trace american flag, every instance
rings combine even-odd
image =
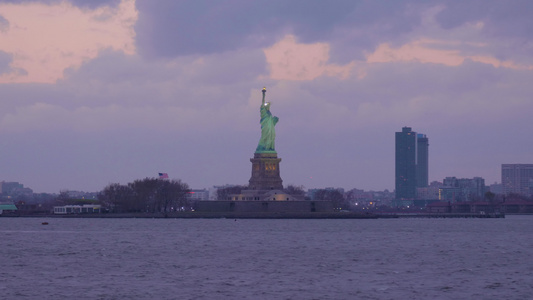
[[[159,179],[168,179],[169,177],[167,173],[158,173],[159,175]]]

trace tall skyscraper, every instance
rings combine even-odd
[[[413,132],[410,127],[403,127],[401,132],[396,132],[395,139],[395,181],[396,199],[400,200],[402,199],[411,200],[416,198],[416,191],[417,187],[427,187],[428,183],[428,159],[429,155],[428,148],[428,139],[426,135]]]
[[[503,189],[504,194],[514,193],[526,196],[529,196],[533,194],[533,164],[502,164],[501,171],[501,177]]]
[[[411,127],[403,127],[401,132],[396,132],[395,141],[395,181],[396,199],[414,199],[416,195],[416,133],[411,131]]]
[[[428,187],[428,162],[429,158],[428,147],[429,145],[427,136],[424,134],[417,134],[417,163],[416,161],[417,166],[416,170],[417,182],[417,187]]]

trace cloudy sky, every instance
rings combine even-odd
[[[302,185],[307,188],[338,187],[371,190],[394,189],[394,133],[406,125],[428,136],[430,144],[429,179],[441,181],[446,176],[485,178],[487,185],[499,181],[501,163],[533,163],[533,1],[296,1],[250,1],[98,0],[32,1],[0,0],[0,181],[18,181],[38,192],[57,192],[62,189],[98,191],[110,183],[125,183],[165,172],[197,189],[226,184],[247,184],[251,171],[251,159],[260,136],[259,113],[262,86],[266,86],[272,113],[278,117],[276,149],[281,160],[281,174],[284,184]]]

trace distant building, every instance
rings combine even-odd
[[[426,135],[413,132],[410,127],[403,127],[401,132],[396,132],[395,137],[395,185],[396,199],[403,202],[416,199],[417,195],[417,187],[428,187],[428,160],[429,158],[428,139]]]
[[[501,171],[501,180],[504,194],[516,193],[525,196],[529,196],[533,195],[533,164],[502,164]]]
[[[69,198],[73,199],[77,199],[96,200],[97,198],[97,192],[88,192],[72,190],[63,190],[62,193],[66,193],[66,196],[67,194]]]
[[[13,212],[17,211],[17,207],[11,202],[0,202],[0,215],[1,215],[5,212],[3,211],[9,212]]]
[[[450,202],[434,202],[429,204],[428,204],[426,208],[428,212],[433,213],[450,213],[451,211],[451,207]]]
[[[218,189],[221,189],[225,187],[223,186],[212,186],[212,187],[208,189],[209,196],[208,200],[213,201],[217,200],[218,194]]]
[[[209,199],[207,200],[213,201],[217,200],[220,201],[227,200],[226,197],[219,199],[219,190],[222,190],[232,188],[241,185],[233,184],[226,184],[224,185],[220,185],[211,187],[208,191],[209,193]]]
[[[19,189],[23,188],[23,184],[21,184],[17,182],[7,182],[4,181],[0,182],[0,193],[5,194],[3,195],[8,195]]]
[[[205,201],[209,200],[209,190],[205,189],[192,189],[187,196],[187,197],[189,200],[198,201]]]
[[[367,191],[356,189],[355,188],[345,193],[346,199],[352,207],[357,208],[371,207],[382,206],[390,206],[391,202],[394,198],[394,193],[387,191],[389,190],[379,191]]]
[[[411,131],[411,127],[403,127],[401,132],[396,132],[395,139],[395,183],[396,199],[414,199],[416,196],[417,179],[416,178],[416,133]]]
[[[480,177],[475,177],[471,179],[466,178],[446,177],[443,181],[443,186],[439,188],[439,201],[445,201],[458,202],[467,201],[482,200],[487,190],[485,186],[484,179]]]
[[[428,186],[428,173],[429,169],[428,165],[429,159],[429,145],[427,136],[424,134],[417,134],[417,159],[416,166],[417,188],[424,188]]]
[[[4,181],[0,182],[0,194],[1,194],[3,198],[11,198],[18,197],[22,196],[31,198],[33,195],[33,190],[29,188],[25,188],[24,185],[18,182],[7,182]]]
[[[56,206],[53,208],[54,212],[54,214],[77,214],[96,213],[100,213],[101,211],[101,205],[92,205],[87,204],[83,205],[74,205]]]
[[[438,200],[439,198],[439,191],[440,189],[443,185],[443,183],[437,181],[433,181],[429,186],[425,187],[418,187],[417,190],[417,199],[422,200]]]
[[[500,183],[496,183],[495,181],[495,183],[490,185],[489,187],[489,191],[495,194],[500,195],[504,194],[503,189],[503,185]]]

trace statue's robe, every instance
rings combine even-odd
[[[257,152],[275,151],[275,126],[279,119],[271,114],[270,109],[270,103],[265,104],[261,105],[260,112],[261,118],[260,122],[261,126],[261,137],[258,144],[256,151]]]

